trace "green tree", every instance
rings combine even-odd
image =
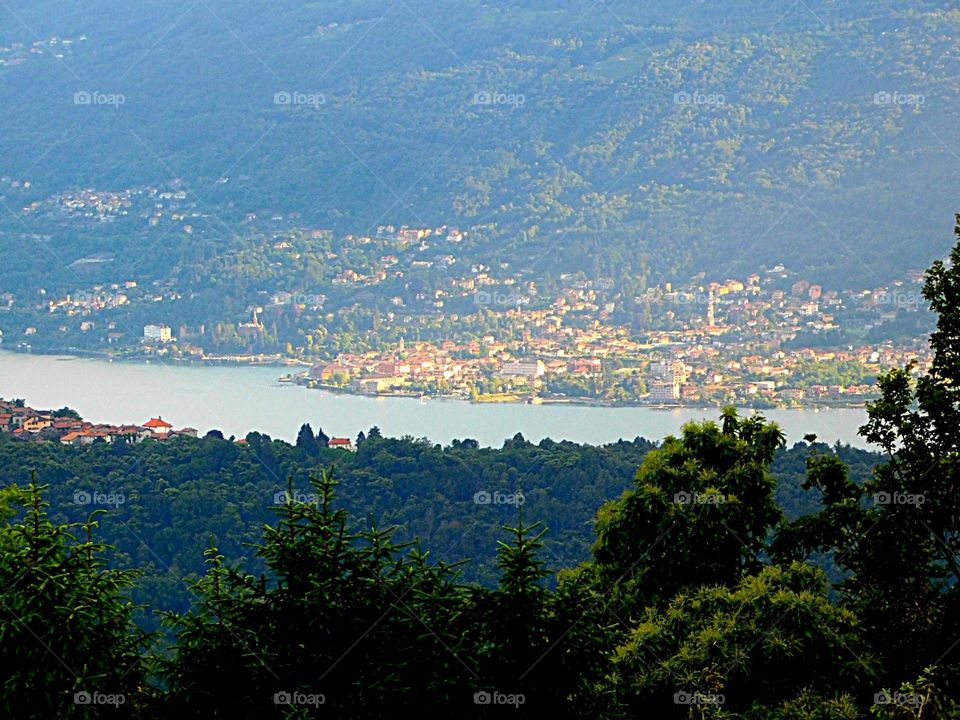
[[[512,537],[512,543],[498,541],[497,564],[501,572],[498,590],[485,597],[486,622],[484,635],[490,649],[483,665],[482,680],[490,685],[480,690],[523,696],[523,715],[532,707],[542,714],[546,709],[543,703],[552,703],[555,698],[545,691],[544,680],[550,681],[550,670],[555,664],[555,657],[549,657],[550,622],[549,593],[543,585],[543,579],[549,574],[537,556],[542,547],[543,529],[538,532],[539,524],[525,525],[521,511],[517,526],[504,528]]]
[[[305,453],[310,456],[316,456],[319,452],[320,446],[309,423],[306,423],[301,426],[296,439],[296,447]]]
[[[313,481],[318,497],[316,502],[294,502],[292,488],[286,504],[278,509],[279,523],[267,527],[257,555],[265,559],[275,582],[227,568],[216,549],[209,550],[210,573],[197,584],[198,606],[184,617],[168,616],[166,620],[177,633],[176,654],[165,666],[163,677],[169,686],[167,713],[178,716],[205,717],[212,715],[269,717],[291,712],[309,715],[383,717],[405,707],[468,707],[472,705],[471,667],[462,660],[473,655],[466,648],[475,621],[469,610],[469,592],[455,583],[453,568],[441,562],[430,563],[427,555],[390,541],[391,530],[349,531],[347,512],[334,507],[334,482],[327,472]]]
[[[22,519],[0,527],[0,666],[4,670],[0,689],[0,705],[6,718],[78,718],[115,712],[116,717],[132,717],[142,703],[145,672],[142,654],[149,637],[132,625],[134,606],[127,595],[138,573],[109,569],[103,558],[106,546],[94,540],[99,510],[83,523],[61,524],[52,523],[43,497],[46,487],[32,483],[19,497],[26,506]]]
[[[860,615],[873,647],[882,660],[881,679],[889,687],[919,676],[928,666],[939,664],[943,686],[950,692],[960,691],[960,657],[956,640],[960,635],[960,404],[960,241],[951,253],[951,266],[938,261],[928,272],[923,292],[939,319],[931,340],[934,356],[931,370],[919,376],[913,366],[893,370],[879,379],[880,399],[868,406],[868,421],[860,431],[868,441],[883,448],[887,460],[862,487],[850,481],[841,462],[829,456],[812,458],[806,487],[820,490],[823,509],[813,517],[802,518],[784,528],[773,548],[780,558],[798,558],[814,552],[830,552],[847,577],[840,586],[844,601]],[[960,239],[960,215],[955,232]]]
[[[775,499],[776,483],[768,469],[776,453],[784,444],[784,435],[777,425],[767,422],[760,416],[741,420],[733,410],[724,411],[721,428],[712,422],[686,424],[680,438],[668,437],[662,447],[649,453],[637,474],[633,488],[620,499],[603,506],[598,515],[594,556],[599,580],[622,597],[628,613],[667,600],[685,588],[707,585],[731,585],[760,567],[759,553],[763,550],[771,527],[782,517]]]
[[[81,418],[80,414],[75,410],[66,406],[58,410],[54,410],[52,413],[53,417],[64,418],[82,419]]]
[[[498,589],[475,596],[484,621],[478,633],[476,648],[480,660],[479,693],[500,693],[509,704],[511,697],[516,705],[511,716],[536,717],[594,718],[603,716],[597,694],[602,680],[611,668],[607,655],[613,646],[610,620],[604,618],[604,604],[593,588],[571,576],[564,581],[561,590],[553,592],[544,585],[550,573],[540,559],[545,532],[538,523],[526,524],[521,510],[516,526],[503,528],[510,536],[510,542],[498,541],[497,563],[500,573]]]
[[[317,442],[319,447],[323,448],[328,447],[329,442],[330,438],[324,432],[322,428],[318,428],[317,435]]]
[[[772,711],[794,703],[811,693],[822,703],[850,704],[847,696],[862,697],[870,691],[873,662],[865,646],[854,614],[829,602],[824,573],[799,562],[784,568],[766,566],[759,574],[743,578],[735,587],[706,586],[677,595],[662,609],[650,608],[617,648],[612,682],[628,711],[666,718],[709,717],[775,717]]]

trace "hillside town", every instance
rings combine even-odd
[[[811,405],[859,406],[878,395],[875,381],[867,374],[914,362],[917,370],[930,367],[922,350],[865,347],[848,351],[807,351],[727,358],[718,348],[695,348],[655,353],[664,359],[650,360],[640,351],[629,362],[618,356],[616,366],[599,356],[564,358],[515,355],[505,343],[489,342],[486,347],[487,356],[462,358],[463,353],[479,353],[478,344],[462,346],[447,342],[438,347],[420,342],[408,351],[340,355],[333,362],[317,364],[306,372],[281,377],[283,382],[294,382],[310,387],[369,395],[430,396],[458,398],[482,402],[582,402],[627,404],[634,400],[653,405],[709,405],[729,402],[752,407],[785,407]],[[815,369],[846,367],[859,368],[862,382],[817,382]],[[630,385],[638,391],[632,396],[625,392]]]
[[[568,402],[709,406],[730,402],[749,406],[860,405],[876,396],[876,376],[884,370],[914,363],[916,373],[928,368],[930,316],[921,293],[923,272],[908,269],[895,281],[859,289],[825,287],[779,264],[740,278],[709,278],[703,272],[682,283],[647,284],[646,279],[593,277],[578,271],[548,277],[537,270],[481,260],[474,248],[483,239],[483,227],[380,225],[368,235],[335,235],[331,230],[299,227],[297,216],[272,213],[248,213],[243,221],[250,249],[225,265],[270,268],[255,285],[237,284],[241,295],[225,303],[217,286],[185,279],[180,268],[159,279],[124,277],[67,291],[41,287],[0,294],[0,342],[6,350],[96,355],[113,359],[175,362],[283,364],[303,367],[282,379],[308,386],[353,393],[458,398],[480,402]],[[176,183],[112,192],[89,189],[69,192],[26,206],[23,211],[56,225],[123,223],[187,235],[203,232],[205,219],[187,192]],[[111,276],[117,257],[97,252],[73,261],[78,272]]]
[[[860,405],[876,396],[876,377],[887,369],[914,364],[915,373],[928,370],[931,357],[925,336],[884,338],[884,325],[923,318],[920,272],[888,287],[856,292],[831,291],[802,280],[792,280],[783,267],[761,275],[676,289],[670,285],[650,289],[634,300],[648,317],[646,327],[634,329],[612,301],[603,302],[603,284],[575,281],[548,305],[535,306],[536,285],[528,283],[525,294],[480,290],[491,277],[483,271],[463,286],[511,340],[490,333],[467,341],[400,343],[388,350],[340,354],[331,361],[317,363],[307,372],[285,378],[309,386],[375,395],[394,394],[458,397],[477,401],[582,402],[716,405],[730,402],[761,407],[815,405]],[[851,341],[840,344],[832,337],[844,332]],[[495,286],[510,286],[501,279]]]
[[[146,440],[167,441],[179,437],[197,437],[197,430],[192,428],[175,429],[173,425],[159,417],[152,418],[142,424],[117,425],[87,422],[75,412],[67,408],[59,410],[39,410],[26,405],[23,400],[5,400],[0,397],[0,434],[8,434],[15,438],[37,442],[58,442],[63,445],[84,446],[97,442],[110,443],[139,443]]]

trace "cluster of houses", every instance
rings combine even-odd
[[[97,424],[86,421],[69,412],[38,410],[25,405],[21,400],[0,400],[0,434],[8,434],[26,440],[59,442],[65,445],[83,446],[99,441],[108,443],[119,442],[137,443],[149,439],[165,441],[178,436],[197,437],[197,431],[192,428],[175,429],[172,425],[159,417],[151,419],[140,425]]]
[[[590,357],[541,359],[525,357],[516,357],[510,354],[507,343],[498,343],[490,336],[483,338],[483,345],[476,341],[460,345],[445,340],[439,347],[425,342],[416,342],[407,350],[402,341],[399,350],[379,352],[371,351],[361,355],[342,352],[333,362],[317,364],[300,379],[327,384],[338,384],[356,392],[368,394],[389,393],[403,388],[412,383],[443,383],[468,395],[469,386],[485,377],[505,379],[524,379],[536,385],[543,376],[550,374],[570,374],[575,376],[596,377],[603,373],[600,358]]]
[[[478,371],[466,361],[453,359],[447,349],[438,349],[423,342],[411,353],[368,352],[364,355],[340,354],[334,362],[314,366],[308,374],[311,379],[325,383],[347,385],[356,392],[375,394],[385,392],[402,387],[411,381],[428,382],[465,382],[476,377]]]

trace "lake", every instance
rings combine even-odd
[[[91,422],[140,423],[159,415],[178,427],[194,427],[202,434],[213,427],[240,438],[253,429],[291,442],[304,421],[332,436],[352,436],[377,424],[386,435],[424,437],[444,445],[454,439],[473,438],[486,446],[498,446],[518,432],[534,443],[545,437],[597,444],[640,436],[657,440],[677,431],[690,419],[716,418],[720,411],[688,408],[668,409],[561,405],[475,404],[452,400],[422,400],[410,398],[379,398],[330,393],[277,382],[287,368],[197,366],[156,362],[137,364],[79,358],[0,352],[0,398],[24,398],[30,406],[47,409],[70,406]],[[836,441],[865,446],[856,429],[867,419],[863,409],[771,410],[764,414],[782,425],[791,443],[812,432],[827,443]]]

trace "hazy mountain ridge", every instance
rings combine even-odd
[[[951,185],[959,68],[954,37],[959,14],[941,2],[876,3],[863,7],[834,3],[603,3],[443,4],[400,2],[389,7],[367,2],[185,5],[168,3],[130,10],[112,2],[42,2],[12,9],[23,22],[6,23],[0,45],[52,35],[89,37],[63,59],[40,55],[20,65],[0,68],[2,175],[33,182],[30,190],[0,190],[11,211],[75,186],[115,190],[179,178],[212,220],[202,235],[216,254],[228,250],[246,211],[300,212],[305,224],[363,233],[383,223],[480,225],[462,251],[545,271],[582,269],[599,276],[688,277],[700,269],[717,276],[779,262],[829,282],[884,281],[908,264],[921,266],[947,249],[938,245],[955,202]],[[62,228],[43,228],[4,212],[2,244],[16,250],[28,230],[59,239],[55,252],[69,262],[91,251],[87,232],[62,241]],[[122,95],[120,106],[75,105],[76,92]],[[129,233],[97,230],[123,256]],[[166,233],[165,244],[184,242],[182,233]]]

